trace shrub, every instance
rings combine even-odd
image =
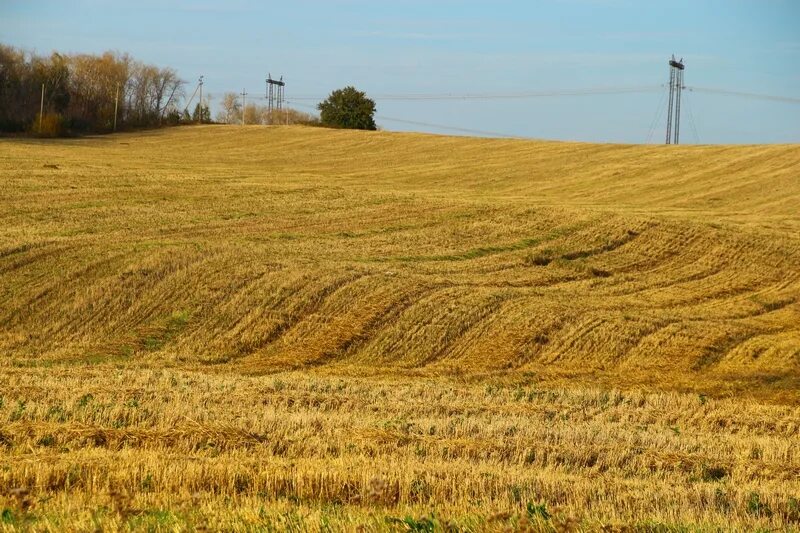
[[[754,515],[768,517],[772,516],[772,511],[768,504],[762,501],[759,493],[755,492],[752,492],[747,503],[747,513]]]
[[[65,120],[61,115],[53,113],[45,113],[41,119],[41,121],[36,120],[33,127],[36,134],[43,137],[54,137],[63,136],[66,132],[67,129]]]
[[[529,519],[541,518],[546,521],[550,519],[551,516],[547,509],[546,504],[544,502],[537,504],[529,501],[526,506],[527,515]]]

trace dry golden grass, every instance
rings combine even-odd
[[[287,128],[210,126],[90,139],[49,141],[0,140],[0,508],[0,529],[112,529],[407,529],[428,523],[474,530],[624,527],[766,529],[798,527],[800,507],[800,146],[685,147],[601,145]]]
[[[528,514],[527,504],[545,505],[550,521],[536,520],[541,529],[571,520],[589,530],[607,526],[724,526],[731,529],[773,528],[800,523],[800,411],[797,407],[761,405],[741,400],[716,400],[688,394],[542,388],[529,376],[516,383],[491,381],[477,383],[441,378],[310,377],[298,372],[256,377],[152,368],[140,369],[102,365],[94,368],[12,368],[3,374],[1,483],[7,487],[28,489],[30,521],[43,528],[99,522],[109,527],[150,525],[167,529],[176,524],[220,529],[276,526],[291,517],[314,531],[325,521],[346,530],[360,524],[388,530],[387,517],[430,517],[432,509],[441,522],[472,529],[512,526]],[[18,507],[13,494],[4,494],[7,509]]]

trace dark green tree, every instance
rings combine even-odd
[[[377,130],[374,118],[376,109],[375,102],[367,97],[365,93],[358,90],[351,86],[333,91],[326,100],[318,104],[321,115],[321,123],[326,126],[349,129]]]
[[[211,123],[211,116],[209,107],[206,105],[202,105],[202,117],[201,114],[201,110],[199,102],[195,107],[194,111],[192,114],[192,121],[196,122],[205,123]]]

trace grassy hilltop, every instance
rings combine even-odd
[[[0,140],[0,486],[1,527],[197,528],[398,529],[434,524],[476,529],[624,526],[774,528],[800,524],[800,155],[800,146],[639,146],[485,139],[279,127],[204,126],[72,141]]]

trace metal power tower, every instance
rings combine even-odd
[[[666,137],[666,144],[679,144],[680,122],[681,96],[681,92],[684,87],[683,82],[683,73],[685,68],[682,57],[679,61],[675,61],[674,54],[669,62],[670,68],[669,97],[667,122]]]
[[[271,118],[273,110],[281,110],[283,106],[284,98],[285,83],[281,77],[279,80],[272,79],[271,74],[268,74],[266,81],[267,94],[266,95],[268,103],[268,111]]]

